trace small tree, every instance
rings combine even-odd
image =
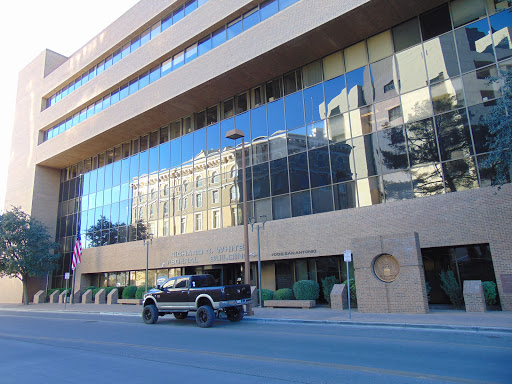
[[[23,298],[24,304],[28,305],[28,280],[32,277],[41,277],[56,269],[60,254],[55,253],[59,246],[59,244],[53,241],[48,233],[46,228],[42,223],[25,213],[20,208],[15,207],[10,211],[6,212],[0,216],[0,276],[5,276],[11,278],[17,278],[22,281],[23,287]]]

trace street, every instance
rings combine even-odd
[[[157,324],[145,325],[139,316],[102,315],[98,314],[17,312],[1,311],[0,316],[0,368],[3,372],[0,383],[65,383],[160,382],[259,383],[472,383],[511,383],[512,334],[363,326],[319,325],[256,322],[247,320],[237,323],[217,319],[212,328],[198,328],[192,315],[182,321],[170,316],[160,318]]]

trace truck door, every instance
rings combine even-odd
[[[167,295],[168,301],[167,305],[171,308],[181,310],[179,309],[187,310],[191,307],[193,307],[195,303],[189,304],[189,297],[188,290],[189,278],[187,277],[178,277],[173,287],[167,291]]]

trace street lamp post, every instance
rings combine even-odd
[[[243,203],[244,236],[244,241],[245,261],[244,266],[245,284],[250,284],[250,269],[249,252],[248,229],[248,222],[247,201],[246,178],[245,155],[245,148],[244,133],[238,129],[234,129],[227,132],[225,136],[226,138],[236,140],[240,138],[242,139],[242,165]],[[251,305],[247,305],[247,315],[253,315],[253,313]]]
[[[262,296],[262,292],[261,269],[261,258],[260,235],[260,227],[258,223],[257,226],[257,233],[258,255],[258,271],[259,299],[260,307],[263,308],[264,306]],[[260,218],[262,225],[262,229],[264,229],[265,222],[267,221],[267,217],[266,215],[262,215],[258,218]],[[250,216],[249,220],[251,224],[252,232],[254,228],[254,224],[256,223],[256,218]]]
[[[149,247],[152,243],[152,235],[151,233],[147,233],[144,238],[143,241],[143,245],[146,246],[146,262],[145,281],[145,292],[148,292],[148,274],[149,254]]]

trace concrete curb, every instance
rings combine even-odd
[[[466,332],[512,334],[512,328],[483,326],[467,326],[461,325],[439,324],[406,323],[398,322],[374,322],[368,321],[366,322],[346,320],[320,320],[273,318],[246,317],[245,316],[244,321],[260,323],[302,324],[313,325],[345,326],[362,327],[374,327],[383,328],[429,330],[443,331]],[[20,308],[0,308],[0,311],[25,312],[54,313],[84,314],[95,315],[121,316],[132,317],[140,317],[142,313],[126,312],[114,312],[88,311],[69,309],[48,310],[44,309],[36,309],[32,308],[28,309]]]

